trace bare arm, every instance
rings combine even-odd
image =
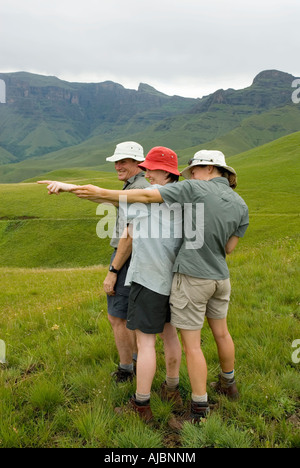
[[[108,203],[108,201],[100,198],[97,191],[98,187],[91,185],[84,186],[69,184],[61,182],[55,181],[43,180],[45,181],[38,181],[37,184],[43,184],[47,185],[48,193],[50,195],[54,194],[59,195],[60,192],[65,192],[74,193],[75,195],[79,195],[74,190],[79,190],[83,187],[89,187],[89,197],[84,196],[79,198],[85,198],[96,203]],[[109,202],[114,205],[118,207],[118,202]]]
[[[119,241],[119,242],[116,254],[113,261],[113,266],[116,270],[120,270],[124,265],[130,256],[132,252],[132,238],[129,234],[129,231],[127,227],[126,227],[122,236]]]
[[[36,182],[39,184],[43,184],[47,185],[48,193],[50,195],[54,194],[59,195],[60,192],[71,192],[71,190],[78,187],[78,186],[57,181],[43,180],[44,181],[40,181]]]
[[[227,243],[225,249],[227,255],[231,254],[236,247],[238,243],[239,239],[240,238],[236,236],[232,236]]]
[[[124,191],[122,190],[109,190],[98,187],[92,185],[88,185],[84,186],[78,186],[71,190],[80,198],[84,198],[100,203],[108,202],[113,203],[119,204],[119,196],[126,197],[128,203],[133,203],[137,202],[144,203],[162,203],[163,200],[158,189],[149,190],[141,189],[133,189]]]
[[[124,232],[121,238],[120,238],[116,254],[113,261],[112,265],[116,270],[120,270],[124,265],[130,256],[132,252],[132,239],[129,234],[128,229],[129,228],[125,228]],[[117,281],[117,273],[111,272],[109,270],[103,284],[104,290],[108,296],[114,296],[115,292],[114,288]]]

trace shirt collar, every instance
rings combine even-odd
[[[145,175],[143,171],[142,171],[128,179],[124,184],[123,190],[124,189],[128,186],[132,184],[137,178],[144,177]]]
[[[217,177],[215,178],[214,178],[210,180],[211,182],[220,183],[224,184],[229,186],[229,181],[224,177]]]

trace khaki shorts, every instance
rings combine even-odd
[[[227,317],[229,303],[230,299],[231,287],[229,279],[223,280],[218,280],[202,279],[185,275],[176,272],[173,279],[172,289],[170,298],[171,316],[171,323],[175,328],[190,330],[197,330],[203,327],[205,316],[212,319],[223,319]]]

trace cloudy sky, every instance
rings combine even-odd
[[[111,80],[136,90],[140,82],[146,83],[167,94],[191,97],[200,97],[222,88],[243,88],[250,85],[257,74],[263,70],[276,69],[300,76],[300,45],[299,34],[300,0],[95,0],[0,0],[0,72],[26,71],[46,75],[54,75],[67,81],[98,82]]]

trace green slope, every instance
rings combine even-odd
[[[146,154],[151,147],[159,145],[171,147],[177,152],[180,163],[184,164],[195,152],[201,149],[219,149],[227,156],[231,156],[272,141],[284,136],[297,132],[300,127],[300,106],[292,104],[241,120],[236,116],[234,117],[230,108],[212,114],[206,113],[200,117],[195,115],[185,115],[163,121],[158,124],[150,125],[147,129],[137,133],[133,133],[133,129],[129,130],[126,134],[126,139],[140,142],[143,146]],[[61,168],[72,167],[95,167],[99,170],[113,170],[113,166],[105,161],[106,157],[112,154],[116,143],[103,141],[103,135],[96,135],[77,145],[48,154],[43,157],[36,157],[14,164],[0,165],[0,183],[20,182],[25,179],[36,176],[42,173]],[[208,137],[203,137],[204,142],[195,146],[190,142],[196,142],[204,132],[209,127],[211,133],[207,133]],[[212,140],[206,139],[218,133],[220,137]],[[116,142],[121,141],[125,136],[120,133]]]
[[[300,106],[291,103],[292,75],[274,70],[269,70],[259,74],[248,88],[237,90],[220,90],[201,99],[187,99],[176,96],[168,96],[145,84],[141,84],[138,90],[129,90],[115,83],[109,82],[94,84],[67,83],[56,78],[21,73],[0,75],[7,83],[7,105],[0,106],[0,144],[15,160],[0,151],[0,182],[6,183],[17,182],[44,172],[66,167],[94,167],[111,171],[111,165],[105,163],[105,157],[111,153],[118,142],[126,140],[136,140],[144,146],[146,152],[152,147],[158,145],[168,146],[177,151],[181,162],[186,161],[186,154],[195,149],[219,147],[228,155],[237,154],[297,131],[300,120]]]
[[[49,196],[45,187],[34,183],[26,183],[24,184],[14,184],[0,185],[0,266],[27,267],[34,267],[45,266],[49,267],[62,266],[66,267],[81,266],[107,263],[109,255],[109,239],[100,240],[96,234],[96,227],[101,218],[96,212],[97,204],[78,199],[74,196],[69,194],[62,194],[58,196]],[[75,170],[49,174],[44,177],[56,179],[71,180],[79,184],[90,182],[105,187],[121,188],[122,184],[117,180],[114,174],[79,171]]]
[[[30,183],[0,185],[0,266],[29,267],[74,267],[108,263],[111,252],[108,239],[100,240],[96,234],[96,228],[101,216],[96,214],[97,204],[78,199],[69,193],[58,196],[48,196],[46,187]],[[259,245],[263,246],[282,238],[287,237],[294,239],[299,236],[300,220],[299,213],[300,199],[298,174],[299,164],[300,131],[256,149],[228,158],[228,162],[238,171],[238,186],[237,191],[246,201],[250,210],[250,226],[243,243],[245,248]],[[80,184],[91,183],[108,188],[121,188],[122,184],[117,179],[115,173],[110,173],[79,169],[64,169],[48,174],[44,174],[43,178],[58,179]]]
[[[135,132],[145,128],[149,124],[167,117],[190,110],[197,100],[173,96],[168,96],[145,84],[140,84],[139,90],[129,90],[114,82],[94,83],[67,83],[56,78],[23,73],[0,74],[0,78],[6,82],[7,96],[7,104],[0,106],[0,143],[20,161],[35,156],[41,156],[60,149],[76,145],[96,135],[102,135],[101,144],[113,140],[119,134],[123,136],[127,133],[129,122],[136,127]],[[1,159],[0,153],[0,164],[7,161]]]
[[[14,156],[5,149],[4,148],[0,146],[0,160],[1,160],[3,164],[7,164],[12,163],[15,161],[16,161],[16,157]]]
[[[247,151],[278,139],[284,136],[297,132],[300,127],[300,105],[290,105],[278,108],[256,116],[252,116],[244,120],[234,129],[221,137],[197,146],[187,148],[180,152],[180,162],[183,163],[190,158],[190,155],[202,149],[217,149],[223,152],[227,157]]]

